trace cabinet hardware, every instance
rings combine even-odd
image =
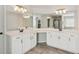
[[[69,40],[70,42],[70,37]]]
[[[31,41],[33,38],[33,36],[31,36],[30,39]]]
[[[58,36],[58,39],[60,39],[60,36]]]
[[[15,38],[18,39],[20,39],[20,37]]]
[[[22,39],[21,42],[22,43],[23,43]]]
[[[74,35],[71,35],[71,37],[74,37]]]

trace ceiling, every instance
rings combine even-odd
[[[28,11],[34,14],[53,14],[55,10],[64,8],[69,11],[76,11],[77,6],[75,5],[23,5],[24,7],[28,9]],[[14,10],[12,9],[14,6],[15,5],[10,5],[9,8],[7,5],[7,9],[12,10],[10,11]]]
[[[23,6],[25,7],[31,11],[32,13],[37,14],[53,14],[55,10],[56,11],[58,9],[63,9],[64,8],[68,10],[69,11],[76,11],[76,6],[74,5],[27,5]]]

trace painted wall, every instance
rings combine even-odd
[[[7,32],[9,30],[15,30],[19,28],[17,27],[24,27],[25,25],[22,15],[17,14],[12,12],[6,11],[6,28]]]
[[[0,7],[0,32],[3,32],[3,27],[4,29],[3,25],[4,27],[3,21],[4,23],[4,12],[3,8],[4,8],[1,4]]]
[[[77,28],[79,32],[79,6],[77,6]]]

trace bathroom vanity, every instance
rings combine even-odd
[[[75,31],[67,30],[63,31],[56,31],[52,32],[54,31],[50,32],[52,31],[48,32],[47,33],[47,45],[49,46],[58,48],[64,50],[74,53],[79,53],[79,45],[78,47],[79,43],[78,44],[79,40],[79,33]]]
[[[6,42],[7,40],[6,46],[6,50],[7,52],[5,53],[12,54],[21,54],[25,53],[31,49],[36,46],[37,42],[36,41],[36,34],[32,31],[34,30],[30,30],[29,29],[25,30],[23,32],[15,31],[11,31],[7,32],[7,38]]]
[[[79,45],[78,47],[79,43],[79,32],[78,32],[74,30],[66,30],[60,31],[57,29],[58,30],[50,28],[36,29],[32,28],[34,29],[27,29],[23,31],[25,32],[20,33],[19,31],[15,31],[9,32],[7,34],[7,53],[18,54],[22,53],[26,53],[27,52],[33,48],[37,45],[37,40],[36,36],[37,38],[37,33],[40,33],[45,32],[47,36],[46,37],[46,41],[47,45],[53,47],[61,49],[67,51],[74,53],[79,53]]]

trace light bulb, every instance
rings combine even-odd
[[[24,8],[24,12],[27,12],[26,8],[25,10]]]
[[[59,10],[59,13],[62,14],[64,12],[61,10]]]
[[[13,9],[16,11],[20,8],[17,6]]]
[[[58,14],[58,11],[55,11],[56,14]]]
[[[23,8],[20,8],[21,11],[23,11]]]
[[[66,10],[63,10],[63,13],[66,13]]]

